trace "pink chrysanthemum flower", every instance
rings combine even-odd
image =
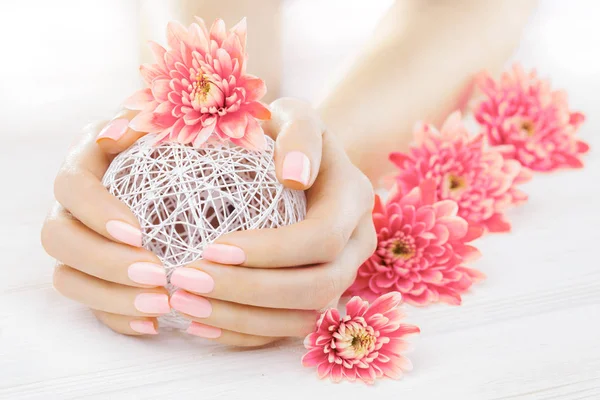
[[[316,366],[318,375],[321,379],[329,376],[335,383],[345,379],[352,381],[361,380],[367,383],[373,383],[376,378],[387,377],[400,380],[404,372],[413,369],[410,360],[401,354],[409,348],[409,344],[405,341],[405,336],[421,332],[418,327],[400,323],[405,315],[399,308],[402,298],[399,293],[388,293],[370,304],[358,297],[354,297],[346,304],[346,317],[341,317],[337,309],[333,308],[324,312],[318,320],[316,330],[305,338],[304,345],[309,350],[302,358],[303,365],[307,367]]]
[[[463,218],[457,216],[458,206],[453,200],[435,201],[435,184],[434,180],[426,180],[405,195],[394,189],[385,205],[377,196],[373,214],[373,219],[379,244],[373,255],[359,268],[356,280],[346,293],[353,295],[357,295],[370,299],[391,291],[399,291],[407,303],[422,306],[437,302],[444,302],[458,306],[462,301],[461,294],[467,291],[473,283],[486,277],[481,272],[465,267],[464,263],[476,259],[481,253],[468,243],[482,235],[482,228],[476,225],[471,227]]]
[[[202,19],[196,18],[197,22],[187,28],[176,22],[169,23],[167,30],[168,50],[151,41],[150,46],[157,64],[145,64],[140,67],[141,74],[148,87],[136,93],[125,102],[125,108],[142,111],[129,123],[131,128],[138,131],[158,134],[157,142],[169,140],[200,147],[209,140],[226,139],[236,144],[253,149],[263,149],[266,144],[263,130],[256,119],[265,120],[270,118],[270,110],[259,101],[267,91],[263,80],[246,73],[246,23],[245,18],[227,33],[223,20],[217,19],[209,31]]]
[[[445,121],[440,132],[428,124],[418,124],[415,130],[415,142],[408,153],[390,153],[390,159],[400,168],[396,180],[403,193],[419,185],[423,179],[433,179],[436,184],[437,198],[441,200],[448,199],[454,200],[459,206],[458,215],[468,221],[470,225],[479,225],[492,232],[501,232],[510,231],[511,225],[505,218],[504,213],[507,208],[525,202],[528,197],[515,186],[531,179],[531,172],[522,166],[518,161],[505,159],[500,149],[488,146],[485,142],[483,134],[471,137],[463,123],[459,112],[455,112]]]
[[[553,91],[548,81],[537,78],[536,70],[526,73],[518,63],[510,72],[505,72],[499,81],[495,81],[487,74],[483,74],[478,84],[484,95],[474,109],[475,117],[482,127],[490,144],[501,146],[505,157],[519,160],[524,166],[537,171],[549,171],[564,167],[579,168],[583,166],[580,156],[589,150],[589,146],[584,142],[576,138],[575,134],[585,118],[583,114],[569,111],[566,92],[562,91]]]

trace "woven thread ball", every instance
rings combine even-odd
[[[251,151],[239,146],[225,144],[215,144],[199,149],[177,143],[165,143],[154,146],[154,136],[146,135],[113,160],[103,178],[103,183],[111,193],[128,205],[139,221],[143,234],[142,245],[157,255],[166,269],[169,280],[174,270],[201,258],[203,249],[220,236],[233,231],[266,228],[274,228],[299,222],[306,217],[306,200],[303,192],[287,189],[276,178],[273,157],[274,141],[267,137],[267,149],[263,152]],[[161,319],[161,327],[183,329],[189,323],[173,312]],[[170,284],[166,288],[173,290]]]

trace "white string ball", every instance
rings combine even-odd
[[[168,280],[175,269],[188,264],[201,258],[203,249],[219,237],[232,231],[279,227],[299,222],[306,217],[306,201],[304,192],[285,188],[276,178],[273,156],[274,141],[267,137],[267,148],[262,153],[226,143],[211,144],[201,149],[171,141],[154,146],[155,136],[147,135],[139,140],[113,160],[103,178],[103,184],[115,196],[128,205],[139,221],[143,235],[142,243],[145,248],[156,254],[166,268]],[[183,329],[189,323],[174,312],[161,318],[161,327]],[[167,288],[173,292],[173,287],[168,283]]]

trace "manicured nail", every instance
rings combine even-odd
[[[116,239],[122,242],[133,246],[140,247],[142,246],[142,234],[141,230],[131,225],[124,222],[115,220],[107,221],[106,228],[109,234]]]
[[[167,284],[166,272],[162,266],[160,265],[148,262],[140,262],[132,264],[128,268],[128,277],[133,281],[138,283],[147,285],[164,286]]]
[[[178,268],[172,274],[170,280],[171,284],[177,287],[190,291],[198,293],[210,293],[214,288],[214,281],[211,276],[204,272],[193,268]]]
[[[178,311],[199,318],[205,318],[211,315],[212,309],[210,302],[204,298],[189,293],[182,290],[179,290],[171,295],[170,303],[173,308]]]
[[[202,254],[203,259],[222,264],[236,265],[244,263],[246,261],[246,257],[244,251],[238,247],[222,244],[211,244],[205,248]]]
[[[158,333],[152,321],[135,320],[130,322],[130,326],[133,331],[143,334],[155,335],[158,334]]]
[[[139,311],[144,313],[153,314],[165,314],[170,312],[169,299],[166,294],[143,293],[136,296],[134,303],[135,308]]]
[[[211,339],[215,339],[221,336],[222,330],[219,328],[206,325],[195,322],[192,322],[186,331],[189,334],[205,338]]]
[[[128,128],[129,120],[123,118],[119,118],[111,121],[104,127],[97,137],[96,141],[103,139],[111,139],[115,141],[119,140],[126,132]]]
[[[282,175],[283,180],[290,180],[299,182],[306,186],[309,182],[310,176],[310,160],[304,153],[297,151],[293,151],[286,154],[283,164]]]

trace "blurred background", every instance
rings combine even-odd
[[[137,66],[149,58],[144,43],[148,38],[163,42],[166,21],[175,18],[189,21],[190,10],[212,22],[215,6],[204,14],[201,1],[119,0],[16,0],[0,2],[0,223],[0,397],[34,396],[51,387],[71,398],[101,392],[107,381],[124,391],[148,384],[149,391],[167,396],[176,388],[193,390],[193,383],[177,381],[162,391],[152,384],[170,375],[189,376],[190,365],[202,367],[202,359],[189,354],[189,348],[180,344],[159,344],[144,353],[143,345],[112,338],[127,350],[111,352],[102,335],[108,334],[86,310],[54,294],[51,287],[52,262],[39,245],[39,229],[52,200],[52,182],[69,145],[87,122],[111,117],[125,97],[141,86]],[[600,74],[600,2],[593,0],[539,0],[504,63],[517,60],[551,78],[554,87],[567,89],[572,109],[584,112],[589,117],[580,134],[592,147],[584,170],[537,177],[529,190],[531,201],[512,215],[521,229],[511,235],[487,237],[479,247],[486,256],[483,269],[491,279],[478,290],[479,302],[469,297],[460,310],[434,307],[411,317],[424,331],[420,352],[413,357],[417,369],[402,387],[420,399],[432,391],[453,398],[528,398],[528,392],[576,398],[578,391],[592,399],[600,395],[600,347],[593,329],[580,329],[574,341],[571,330],[599,319],[600,283],[595,251],[599,169],[598,149]],[[241,16],[248,13],[250,71],[266,79],[271,99],[291,95],[317,103],[364,48],[395,0],[268,0],[239,2],[221,1],[222,10],[235,10],[223,17],[229,27]],[[252,353],[229,353],[209,368],[260,378],[256,384],[296,385],[298,393],[308,393],[308,387],[299,386],[296,373],[279,366],[296,366],[299,350],[284,352],[264,351],[262,364],[242,372],[242,365],[253,365]],[[234,374],[204,380],[205,393],[228,398],[225,388],[236,387]],[[131,367],[145,361],[164,369],[155,373]],[[454,1],[423,0],[422,4],[442,4],[451,8]],[[493,7],[504,2],[483,0],[471,3]],[[87,361],[94,341],[97,360]],[[447,53],[436,60],[442,65],[451,61]],[[263,54],[274,55],[269,63],[259,62]],[[486,354],[472,346],[473,342],[486,349]],[[176,356],[188,363],[177,367]]]

